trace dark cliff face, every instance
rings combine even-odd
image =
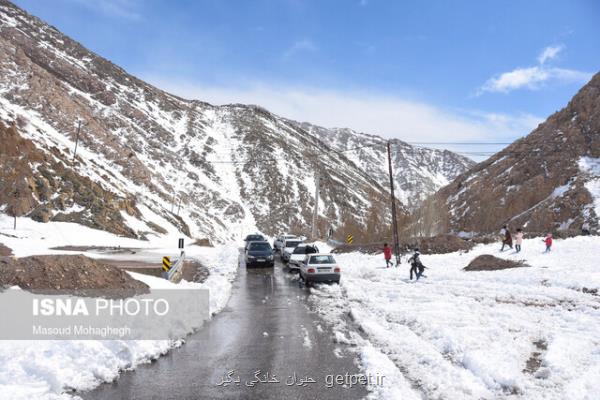
[[[565,108],[551,116],[526,137],[515,142],[489,159],[475,166],[458,177],[428,200],[421,212],[432,220],[436,231],[496,232],[506,222],[514,228],[522,227],[531,232],[539,232],[559,230],[578,232],[586,222],[594,230],[598,229],[598,210],[594,203],[596,198],[595,191],[599,171],[596,167],[600,156],[600,74],[596,74],[573,98]]]

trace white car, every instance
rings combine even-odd
[[[290,256],[289,261],[288,268],[295,270],[299,270],[302,263],[306,257],[307,254],[312,254],[319,253],[319,250],[317,246],[313,244],[303,244],[298,245],[293,251]]]
[[[285,240],[282,245],[280,253],[281,255],[281,260],[286,263],[289,261],[291,255],[296,247],[302,243],[302,240],[298,238],[291,238]]]
[[[314,282],[332,282],[339,283],[341,276],[341,268],[337,263],[331,254],[321,253],[313,254],[307,255],[300,268],[300,277],[307,285]]]
[[[279,251],[281,252],[283,244],[287,239],[292,239],[296,238],[296,236],[291,234],[282,234],[284,235],[279,235],[275,240],[273,244],[273,247],[274,251]]]

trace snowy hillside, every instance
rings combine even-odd
[[[9,149],[19,143],[27,147],[34,162],[25,167],[15,154],[5,154],[0,179],[9,190],[0,195],[0,208],[43,221],[53,220],[75,222],[127,236],[140,238],[163,234],[173,227],[192,237],[206,237],[219,241],[228,240],[257,229],[271,235],[284,230],[307,231],[311,221],[316,174],[320,174],[321,186],[318,227],[322,235],[331,225],[340,236],[351,227],[354,233],[365,230],[369,214],[386,215],[385,162],[374,149],[337,153],[366,140],[366,135],[340,130],[331,130],[328,134],[279,117],[257,106],[233,105],[215,106],[199,101],[186,100],[166,93],[138,79],[5,0],[0,0],[0,123],[11,129]],[[401,199],[412,206],[464,169],[468,161],[451,153],[417,149],[398,142],[399,150],[395,153],[396,173]],[[83,122],[76,157],[73,157],[79,119]],[[16,170],[26,172],[25,176],[10,176]]]
[[[341,286],[325,286],[311,290],[321,314],[337,327],[338,341],[357,343],[367,370],[384,371],[394,382],[393,389],[373,388],[382,391],[374,398],[389,399],[483,399],[499,398],[514,399],[595,399],[600,391],[600,297],[600,269],[597,262],[598,237],[578,237],[565,240],[556,240],[552,253],[542,254],[544,247],[541,238],[525,240],[522,253],[507,252],[499,253],[499,244],[481,245],[470,252],[421,256],[428,275],[417,282],[408,280],[409,266],[405,263],[399,268],[386,269],[382,255],[372,256],[355,253],[335,255],[343,273]],[[514,260],[525,260],[531,267],[497,271],[469,272],[461,270],[473,259],[483,253]],[[353,322],[348,323],[344,315],[349,310]],[[358,327],[364,332],[364,337],[355,333]]]
[[[565,107],[551,116],[528,135],[512,144],[487,160],[478,164],[459,176],[449,185],[440,190],[424,207],[428,216],[436,228],[433,233],[450,231],[484,233],[497,232],[501,226],[507,223],[514,229],[524,226],[529,232],[562,231],[568,234],[579,234],[585,226],[592,232],[600,232],[600,215],[598,211],[598,182],[600,171],[597,165],[600,157],[600,72],[584,85]]]
[[[416,209],[424,199],[446,185],[459,175],[467,170],[475,164],[472,160],[446,150],[438,150],[412,146],[394,138],[391,149],[393,170],[394,174],[395,194],[402,203],[412,210]],[[389,175],[387,161],[386,141],[381,137],[358,132],[347,128],[335,128],[329,129],[302,122],[300,126],[321,139],[335,149],[344,153],[357,166],[378,181],[384,187],[389,187]]]

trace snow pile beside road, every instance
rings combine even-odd
[[[197,286],[210,289],[210,312],[213,315],[221,311],[227,303],[231,295],[232,285],[237,273],[239,258],[239,249],[236,244],[232,243],[226,245],[222,245],[212,248],[200,248],[193,245],[188,252],[191,256],[198,259],[208,269],[210,273],[207,279]]]
[[[417,282],[408,280],[409,265],[404,264],[399,268],[386,269],[382,255],[372,256],[355,253],[335,255],[343,271],[341,287],[323,286],[312,291],[320,312],[336,329],[336,338],[357,344],[362,351],[363,369],[393,377],[396,387],[403,387],[401,399],[410,397],[478,399],[508,396],[521,399],[593,399],[600,391],[600,298],[589,292],[600,289],[600,269],[597,262],[599,237],[579,237],[556,241],[552,253],[543,254],[542,238],[525,240],[520,254],[509,251],[499,253],[498,245],[480,245],[468,253],[422,256],[428,277]],[[513,261],[524,260],[532,267],[497,271],[467,272],[462,269],[481,254],[490,254]],[[390,387],[372,387],[374,398],[399,398]],[[364,338],[357,334],[352,323],[343,322],[347,313],[364,333]]]
[[[112,340],[100,341],[92,340],[68,341],[49,340],[47,341],[0,341],[0,398],[16,400],[45,399],[68,399],[77,395],[72,392],[90,390],[103,382],[109,382],[118,378],[120,371],[135,368],[142,363],[146,363],[165,354],[170,350],[181,345],[184,340]],[[221,246],[213,248],[203,248],[191,246],[187,252],[189,257],[198,258],[210,269],[210,277],[204,283],[183,282],[177,285],[160,278],[134,273],[128,273],[134,278],[144,282],[153,289],[188,288],[208,288],[210,292],[210,310],[212,315],[223,309],[230,295],[232,283],[237,270],[239,251],[236,246]]]
[[[20,400],[43,399],[72,399],[70,392],[76,390],[83,391],[92,389],[102,382],[109,382],[117,379],[120,371],[134,368],[140,364],[148,362],[168,352],[175,345],[168,341],[145,340],[141,341],[104,341],[83,340],[79,341],[8,341],[0,342],[0,391],[2,399]]]

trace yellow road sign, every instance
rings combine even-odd
[[[166,256],[162,258],[162,267],[164,271],[169,271],[171,268],[171,262],[170,257]]]
[[[353,242],[353,236],[354,235],[351,234],[347,235],[346,241],[348,244],[352,244]]]

